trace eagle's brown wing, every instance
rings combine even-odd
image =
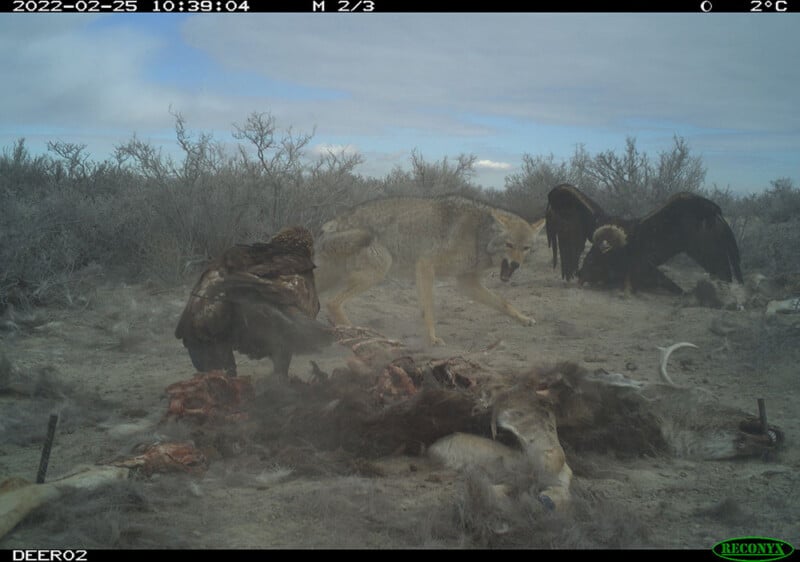
[[[600,206],[570,184],[560,184],[552,189],[548,195],[548,204],[546,212],[546,229],[548,241],[548,246],[552,248],[553,256],[553,268],[558,264],[558,255],[560,252],[562,278],[569,280],[576,275],[579,268],[579,261],[587,240],[591,241],[592,234],[605,215]]]
[[[272,357],[276,372],[287,374],[292,354],[315,351],[334,340],[328,327],[314,320],[320,308],[313,276],[313,238],[307,229],[297,226],[283,229],[267,242],[248,245],[240,244],[228,249],[203,274],[193,290],[175,332],[176,337],[182,339],[196,368],[201,371],[223,368],[233,375],[236,371],[233,351],[237,350],[253,358]]]
[[[224,269],[216,262],[204,271],[191,293],[175,330],[175,336],[182,340],[189,353],[193,365],[200,372],[215,370],[224,370],[230,375],[236,375],[236,366],[233,354],[232,331],[235,306],[225,299],[223,279]]]
[[[313,272],[313,238],[310,231],[300,225],[282,229],[266,243],[249,246],[249,266],[243,270],[230,272],[225,276],[224,287],[226,298],[236,306],[233,323],[234,347],[252,358],[271,356],[277,369],[287,369],[292,354],[314,352],[334,341],[329,327],[315,320],[320,308]]]
[[[197,284],[193,288],[175,331],[176,338],[181,339],[185,342],[208,342],[225,339],[230,327],[231,318],[233,310],[231,304],[225,299],[224,290],[224,278],[223,273],[216,263],[203,272]]]
[[[312,273],[281,275],[268,279],[240,272],[227,275],[224,281],[226,299],[236,306],[233,322],[234,348],[252,358],[257,358],[274,355],[276,351],[285,350],[294,353],[306,353],[315,351],[333,342],[333,336],[329,327],[315,320],[320,308]]]
[[[247,272],[263,277],[306,273],[314,268],[313,259],[313,238],[309,230],[301,226],[283,228],[266,243],[239,244],[225,251],[219,261],[227,272]]]
[[[262,277],[275,277],[280,275],[305,273],[312,270],[315,266],[309,253],[288,253],[271,244],[238,245],[226,251],[220,260],[228,272],[246,272]]]
[[[313,262],[309,256],[293,254],[286,254],[282,255],[277,255],[268,260],[262,261],[247,268],[246,272],[253,275],[263,278],[273,278],[285,275],[301,275],[311,272],[315,266]]]
[[[660,265],[676,255],[685,252],[710,274],[726,281],[738,280],[741,284],[742,280],[739,249],[734,234],[722,214],[720,207],[706,198],[684,191],[673,196],[663,205],[642,219],[634,232],[632,243],[632,249],[639,260],[643,259],[655,266]]]
[[[301,313],[310,318],[315,318],[319,312],[320,306],[315,287],[313,277],[310,273],[279,275],[272,277],[263,277],[245,272],[229,273],[224,279],[224,290],[228,301],[247,306],[257,306],[265,303],[281,309],[285,309],[292,314]]]

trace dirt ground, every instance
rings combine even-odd
[[[615,455],[568,456],[574,471],[572,508],[551,513],[526,492],[502,502],[487,492],[492,478],[476,471],[461,473],[442,467],[412,450],[373,458],[343,450],[326,451],[298,441],[290,455],[267,439],[239,443],[234,436],[209,453],[210,465],[205,474],[157,474],[111,485],[93,493],[72,493],[35,511],[0,541],[0,548],[477,548],[481,547],[710,549],[717,541],[740,536],[769,536],[800,546],[800,410],[800,314],[765,318],[763,305],[735,311],[698,306],[693,298],[654,294],[625,295],[564,283],[551,265],[543,237],[537,251],[506,285],[492,271],[485,283],[537,321],[529,328],[458,295],[451,280],[438,281],[435,292],[437,331],[448,345],[433,349],[423,345],[415,292],[410,282],[389,280],[348,304],[351,321],[403,341],[416,359],[463,355],[499,372],[519,372],[560,361],[575,361],[590,369],[603,369],[646,381],[658,381],[659,347],[687,340],[700,348],[675,351],[669,369],[677,384],[705,387],[723,403],[755,414],[757,397],[765,399],[770,422],[784,430],[787,445],[775,458],[726,461],[693,461],[661,455],[628,458]],[[194,375],[189,356],[172,334],[191,285],[165,291],[146,284],[132,286],[100,280],[90,299],[70,309],[52,309],[6,317],[0,331],[0,481],[12,475],[34,480],[50,412],[59,412],[60,418],[47,478],[67,474],[78,466],[135,454],[137,445],[163,440],[191,438],[193,429],[186,420],[161,422],[167,408],[166,386]],[[239,356],[239,375],[252,377],[262,408],[291,408],[284,396],[272,403],[268,394],[285,383],[272,380],[270,360],[255,361]],[[311,358],[325,373],[344,366],[350,350],[335,345],[319,356],[294,358],[290,374],[303,382],[311,377]],[[687,289],[703,276],[699,268],[683,265],[670,267],[669,275]],[[291,395],[302,399],[302,387]]]

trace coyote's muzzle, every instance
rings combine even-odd
[[[501,281],[506,282],[511,278],[511,276],[520,266],[519,262],[513,261],[509,262],[507,259],[503,259],[501,263],[501,267],[500,276]]]

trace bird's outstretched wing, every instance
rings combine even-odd
[[[548,195],[548,204],[546,212],[546,229],[548,241],[548,246],[552,248],[553,256],[553,268],[557,265],[560,252],[562,278],[569,280],[576,275],[579,268],[579,261],[587,240],[591,241],[592,234],[605,216],[603,209],[575,187],[569,184],[560,184],[552,189]]]
[[[656,266],[660,265],[679,253],[685,252],[710,274],[726,281],[736,280],[742,282],[739,250],[734,234],[722,214],[720,207],[710,200],[692,193],[682,192],[673,196],[662,206],[641,219],[636,228],[634,239],[635,249],[638,254],[649,263]]]

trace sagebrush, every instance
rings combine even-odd
[[[487,189],[474,183],[475,156],[462,154],[451,160],[428,161],[414,148],[410,154],[410,170],[397,167],[382,178],[364,177],[356,172],[364,160],[361,154],[331,151],[311,159],[305,151],[313,135],[279,130],[271,114],[253,113],[232,134],[239,143],[232,151],[209,134],[191,135],[181,114],[175,114],[175,132],[183,160],[178,161],[135,136],[116,147],[113,157],[100,162],[92,160],[85,146],[59,141],[49,143],[47,154],[32,155],[21,138],[0,156],[0,312],[11,306],[26,307],[53,304],[80,305],[85,299],[84,292],[103,276],[171,284],[193,274],[211,258],[234,243],[264,240],[285,225],[300,224],[316,232],[322,224],[346,208],[370,199],[388,196],[432,196],[454,192],[509,209],[532,221],[544,216],[547,192],[561,181],[574,184],[615,215],[638,216],[650,211],[672,194],[683,190],[701,193],[720,204],[735,233],[741,249],[743,269],[769,275],[800,270],[800,191],[789,178],[776,179],[767,189],[751,195],[737,195],[716,186],[704,186],[705,167],[683,139],[676,136],[673,147],[653,157],[639,150],[631,137],[621,155],[611,150],[592,155],[581,145],[566,162],[550,156],[524,154],[521,172],[506,177],[505,191]]]

